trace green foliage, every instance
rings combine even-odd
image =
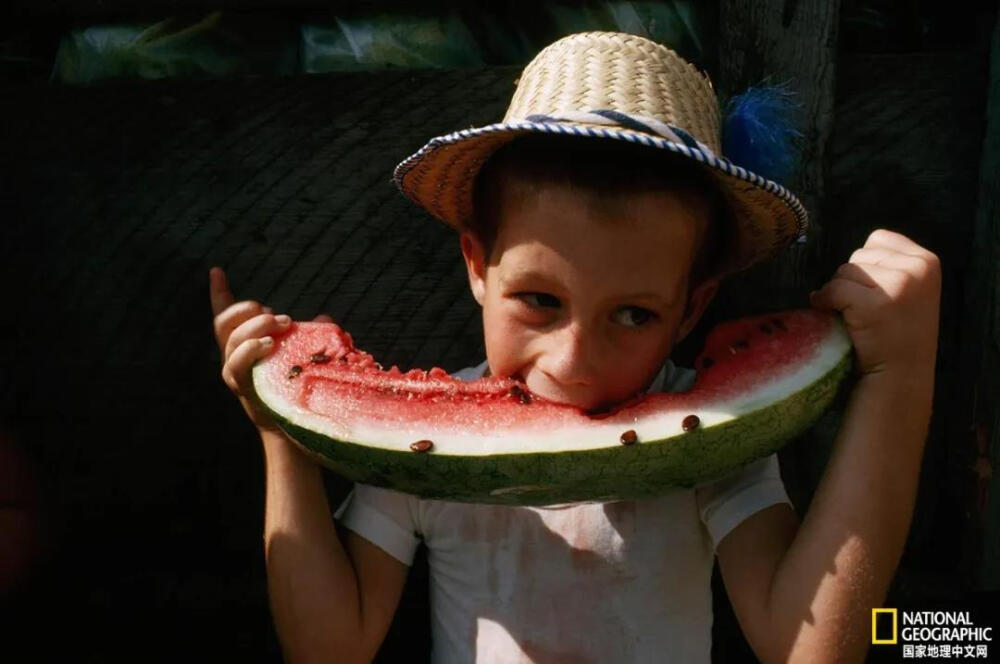
[[[497,5],[428,9],[333,14],[298,25],[295,21],[213,12],[195,21],[172,18],[149,24],[98,25],[74,29],[62,39],[51,77],[69,84],[86,84],[109,79],[156,79],[174,77],[219,77],[250,74],[305,72],[309,73],[396,68],[447,68],[526,64],[539,50],[556,39],[575,32],[602,30],[633,33],[667,45],[698,65],[710,58],[712,20],[704,4],[692,0],[620,1],[603,2],[513,2]]]
[[[484,64],[477,43],[459,16],[453,12],[440,16],[417,16],[382,14],[359,18],[336,18],[333,25],[309,24],[301,27],[302,69],[308,73],[395,67],[417,68],[480,66]]]
[[[272,21],[265,26],[262,22],[225,16],[220,12],[213,12],[195,22],[186,23],[173,18],[146,25],[120,25],[94,26],[73,30],[61,41],[53,70],[53,78],[65,83],[86,84],[108,79],[128,78],[157,79],[172,77],[219,77],[251,72],[290,73],[295,70],[296,45],[280,22],[276,30]]]

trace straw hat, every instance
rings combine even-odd
[[[455,229],[466,228],[472,216],[474,179],[485,161],[501,146],[526,133],[550,133],[626,141],[677,153],[703,165],[704,170],[716,178],[731,212],[736,236],[733,251],[721,273],[735,272],[775,253],[804,235],[808,215],[799,200],[784,187],[736,165],[720,154],[720,108],[710,80],[669,48],[633,34],[592,32],[569,35],[544,48],[524,69],[503,122],[467,129],[434,138],[395,168],[394,180],[404,195]]]

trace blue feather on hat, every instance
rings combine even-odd
[[[732,162],[766,178],[785,185],[795,173],[799,164],[799,151],[797,143],[803,134],[796,126],[800,121],[801,105],[794,100],[794,93],[785,85],[765,85],[750,88],[745,92],[731,98],[726,104],[722,132],[723,155]]]

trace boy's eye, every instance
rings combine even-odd
[[[517,297],[530,306],[536,308],[559,308],[560,304],[559,299],[554,296],[544,293],[526,292],[517,294]]]
[[[613,315],[613,320],[620,324],[631,327],[638,327],[644,325],[655,317],[655,313],[640,307],[631,306],[618,309]]]

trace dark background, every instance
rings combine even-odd
[[[236,75],[72,86],[49,80],[59,39],[74,27],[206,10],[201,2],[147,2],[140,14],[123,1],[15,2],[0,30],[0,179],[0,262],[5,340],[0,349],[0,520],[5,588],[0,643],[19,661],[201,660],[216,655],[247,661],[280,661],[268,608],[262,544],[263,464],[256,433],[220,379],[207,296],[207,267],[224,265],[238,298],[255,298],[299,320],[328,312],[386,365],[462,368],[482,359],[481,322],[467,287],[455,236],[402,198],[388,179],[393,166],[432,136],[501,118],[522,63],[492,58],[475,68],[278,75],[254,61]],[[727,286],[679,358],[691,357],[708,326],[733,315],[798,306],[879,225],[903,232],[942,257],[944,282],[936,406],[911,536],[885,606],[980,605],[996,601],[1000,518],[993,468],[1000,450],[996,369],[1000,368],[997,178],[1000,155],[996,13],[993,3],[970,4],[966,12],[928,2],[712,2],[706,49],[687,55],[711,73],[722,95],[790,70],[809,110],[808,164],[796,184],[815,220],[809,244]],[[425,556],[420,552],[380,661],[422,661],[429,650]],[[799,513],[807,508],[836,430],[836,411],[781,453],[783,477]],[[309,3],[231,2],[213,3],[248,21],[289,25],[318,13]],[[752,660],[717,578],[714,660]],[[558,36],[528,17],[529,4],[498,2],[493,27],[523,22],[542,43]],[[340,5],[344,12],[391,10],[402,3],[359,2]],[[327,474],[329,494],[335,505],[349,486]],[[458,4],[423,3],[421,12],[448,11]]]

